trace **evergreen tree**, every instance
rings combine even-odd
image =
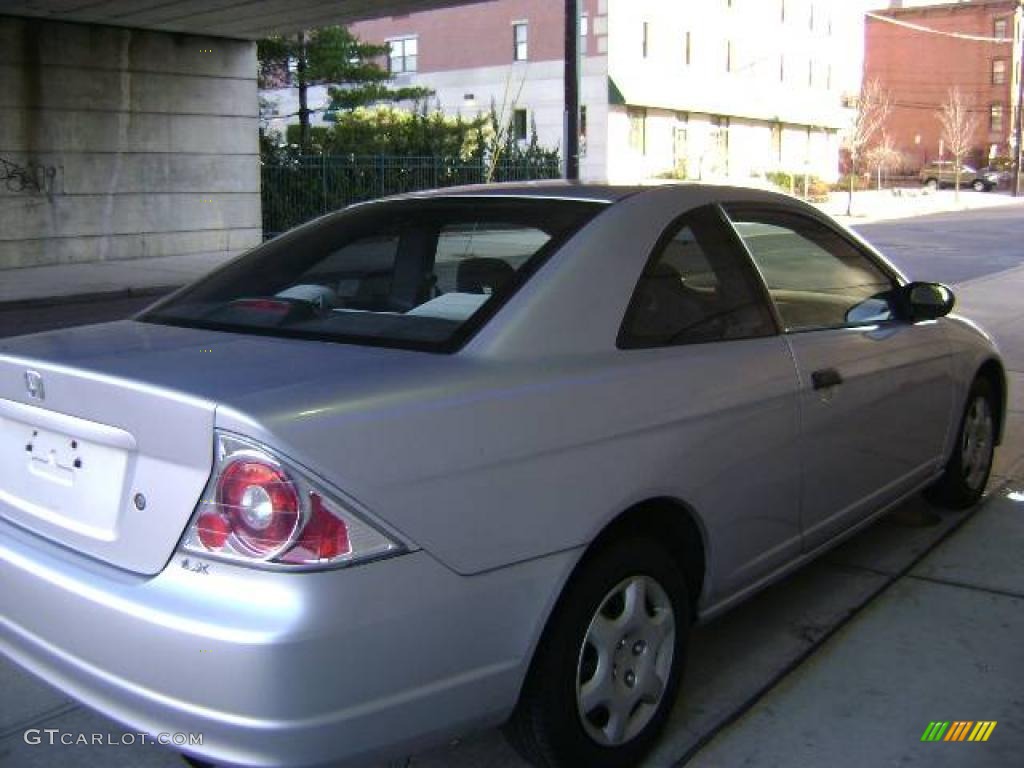
[[[260,68],[260,86],[264,87],[284,81],[299,89],[300,146],[305,150],[310,146],[310,110],[308,106],[308,89],[310,85],[330,84],[331,109],[350,110],[358,106],[384,101],[423,100],[432,93],[427,89],[415,87],[390,88],[391,75],[378,65],[377,60],[390,52],[388,46],[362,42],[342,26],[330,26],[286,36],[275,36],[258,41],[257,52]],[[292,62],[296,63],[294,81],[287,77]]]

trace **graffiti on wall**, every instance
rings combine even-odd
[[[44,194],[51,197],[58,192],[57,184],[60,167],[31,161],[21,165],[10,160],[0,157],[0,185],[7,191],[12,193],[35,194]]]

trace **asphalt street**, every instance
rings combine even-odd
[[[1010,208],[1002,208],[933,215],[904,220],[866,224],[855,228],[859,233],[885,254],[912,279],[946,282],[953,284],[1009,269],[1024,263],[1024,257],[1019,244],[1024,241],[1024,210],[1016,206]],[[157,296],[123,296],[99,300],[67,300],[36,305],[22,304],[12,308],[0,304],[0,337],[32,333],[57,328],[119,319],[131,316],[156,300]]]
[[[1020,245],[1024,240],[1024,209],[1014,207],[939,214],[895,221],[873,223],[855,227],[856,231],[884,254],[912,279],[955,284],[1019,266],[1024,262],[1024,253]]]
[[[158,296],[149,295],[99,299],[69,300],[52,303],[42,303],[37,306],[19,303],[16,307],[6,308],[0,303],[0,337],[20,335],[73,326],[117,320],[130,317],[157,300]]]

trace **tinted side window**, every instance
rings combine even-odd
[[[809,218],[783,212],[729,210],[736,228],[765,279],[769,292],[788,331],[812,330],[883,322],[895,318],[891,292],[895,287],[891,279],[854,245],[826,226]]]
[[[718,211],[711,206],[690,213],[669,228],[649,262],[636,287],[620,333],[619,346],[623,348],[654,347],[766,336],[775,334],[775,326],[755,272]]]

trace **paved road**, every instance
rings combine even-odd
[[[5,309],[0,303],[0,337],[32,333],[64,327],[122,319],[133,315],[156,300],[157,296],[150,295],[101,300],[71,301],[58,304],[29,307],[21,306],[16,309]]]
[[[1024,264],[1024,209],[1015,206],[1008,208],[985,209],[967,212],[939,214],[904,220],[874,223],[856,227],[857,231],[891,259],[897,266],[913,279],[938,281],[953,284],[1012,268]]]

